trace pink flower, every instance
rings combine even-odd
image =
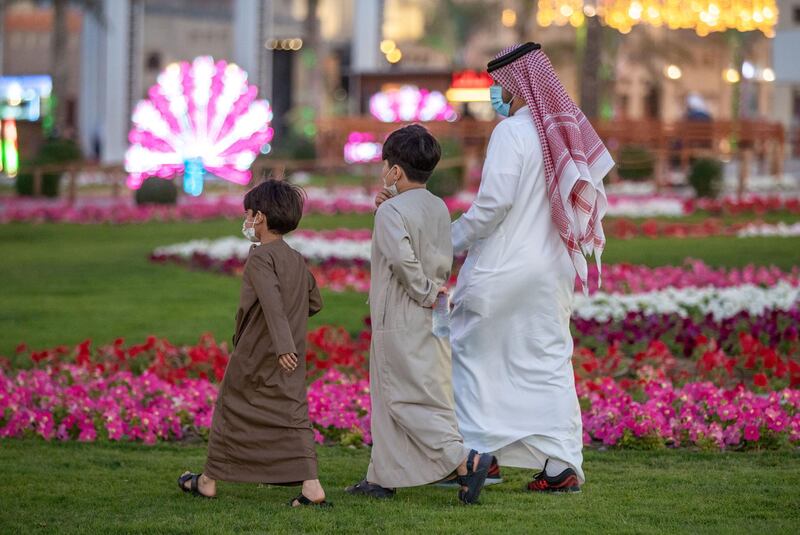
[[[745,426],[744,431],[744,439],[750,441],[755,442],[759,440],[760,436],[759,428],[756,425],[750,424]]]

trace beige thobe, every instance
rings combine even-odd
[[[372,454],[367,476],[367,481],[389,488],[417,486],[440,480],[451,474],[467,455],[455,416],[451,374],[451,358],[449,340],[435,337],[432,333],[432,308],[440,287],[448,280],[452,264],[452,248],[449,213],[443,201],[424,189],[414,189],[402,193],[382,204],[376,213],[372,244],[370,306],[373,331],[370,358]]]

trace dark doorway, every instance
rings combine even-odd
[[[273,126],[278,139],[283,138],[287,131],[289,126],[287,114],[291,109],[293,105],[292,95],[293,85],[293,61],[296,56],[296,52],[285,50],[274,50],[273,53],[272,106],[274,115]]]

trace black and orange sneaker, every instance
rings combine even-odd
[[[491,464],[485,481],[484,486],[488,486],[501,483],[503,482],[503,478],[502,478],[499,465],[496,457],[493,456]]]
[[[581,492],[581,487],[575,471],[571,468],[566,469],[556,476],[548,476],[543,468],[527,485],[527,490],[534,492],[548,492],[571,493]]]

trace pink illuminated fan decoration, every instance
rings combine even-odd
[[[127,184],[132,189],[138,189],[147,177],[157,177],[167,179],[179,174],[184,175],[184,189],[191,195],[198,195],[202,192],[204,175],[208,173],[237,184],[246,185],[251,179],[250,167],[260,151],[267,152],[274,133],[270,125],[273,115],[268,100],[256,100],[257,86],[247,84],[247,73],[235,64],[215,60],[208,56],[201,56],[191,63],[170,64],[158,77],[156,85],[151,87],[148,94],[149,98],[138,103],[132,115],[133,127],[129,134],[130,145],[125,156],[125,169],[129,173]]]
[[[374,94],[370,99],[370,111],[373,116],[382,122],[437,121],[455,121],[458,115],[441,92],[422,89],[413,86],[407,85],[394,90],[385,91]]]

